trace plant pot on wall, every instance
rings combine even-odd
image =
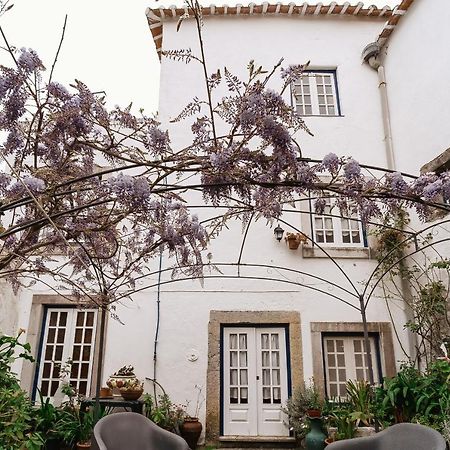
[[[287,233],[285,239],[289,247],[289,249],[294,250],[298,249],[298,248],[300,244],[300,240],[298,238],[297,234],[293,233]]]
[[[289,247],[289,249],[294,250],[298,249],[298,248],[302,242],[304,245],[307,241],[307,240],[305,235],[301,233],[293,233],[287,232],[286,235],[285,239]]]
[[[181,425],[180,428],[180,433],[187,443],[191,450],[195,450],[202,431],[202,425],[198,418],[192,417],[187,417]]]

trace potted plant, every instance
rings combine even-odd
[[[62,441],[67,445],[71,447],[76,446],[77,450],[86,449],[91,449],[91,439],[94,427],[98,420],[106,414],[105,411],[99,410],[97,413],[93,408],[83,413],[80,411],[79,407],[67,407],[61,410],[60,418],[56,424],[56,429]]]
[[[285,239],[289,247],[289,249],[295,250],[299,248],[300,243],[304,243],[303,244],[307,242],[307,239],[305,235],[301,233],[297,233],[287,232],[286,235]]]
[[[194,415],[186,415],[182,424],[181,423],[180,432],[181,436],[185,439],[191,450],[195,450],[202,431],[202,424],[199,420],[198,415],[199,417],[200,408],[203,403],[202,387],[198,385],[195,385],[195,389],[198,391],[196,405],[194,412]]]
[[[310,418],[315,417],[320,418],[322,413],[323,403],[320,394],[314,384],[313,378],[311,379],[309,385],[300,387],[294,390],[293,396],[289,398],[283,410],[288,416],[289,426],[294,432],[296,438],[299,443],[307,434],[311,428],[311,423]]]
[[[185,405],[177,405],[172,402],[167,394],[165,393],[156,398],[149,394],[145,394],[143,398],[144,406],[144,412],[147,417],[160,427],[180,435],[180,427],[183,422],[186,415]]]
[[[125,400],[136,400],[142,395],[143,391],[143,382],[137,379],[136,375],[134,373],[134,367],[130,365],[126,365],[121,368],[116,372],[110,376],[107,382],[108,387],[112,389],[117,389]]]

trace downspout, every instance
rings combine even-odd
[[[382,111],[382,116],[384,132],[385,152],[386,154],[387,168],[391,170],[396,170],[396,163],[394,154],[391,124],[387,88],[385,73],[384,67],[380,58],[380,45],[375,41],[364,48],[362,56],[364,61],[368,63],[370,67],[377,71],[378,75],[379,88]]]
[[[373,42],[366,46],[362,53],[363,61],[367,63],[373,69],[377,71],[378,77],[378,85],[380,96],[384,134],[385,152],[387,168],[391,170],[397,170],[397,166],[395,158],[392,134],[389,105],[385,72],[384,66],[380,56],[381,48],[378,42]],[[414,298],[411,287],[407,280],[402,276],[400,282],[402,291],[409,304],[404,303],[406,320],[409,322],[414,322],[414,311],[411,306]],[[416,360],[418,366],[420,369],[420,360],[416,359],[418,358],[417,345],[417,335],[408,329],[408,339],[409,357],[412,361]],[[400,263],[400,268],[407,266],[408,262],[403,259]]]

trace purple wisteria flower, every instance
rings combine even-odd
[[[425,188],[435,182],[438,178],[438,176],[434,173],[430,172],[428,173],[424,173],[422,174],[413,182],[412,187],[414,193],[420,196],[422,195]]]
[[[30,73],[39,68],[43,68],[43,64],[39,57],[35,51],[31,49],[22,48],[19,56],[17,60],[18,66],[22,69],[27,73]]]
[[[61,84],[57,82],[52,82],[48,84],[47,89],[50,94],[59,99],[63,101],[67,101],[70,97],[70,95],[67,89]]]
[[[323,166],[330,172],[333,173],[337,172],[339,168],[339,160],[338,156],[334,153],[331,152],[324,156],[323,160],[322,161]]]
[[[354,159],[350,158],[346,163],[344,166],[344,174],[345,178],[349,179],[349,180],[357,178],[361,175],[361,168],[358,162]]]
[[[0,191],[3,195],[4,194],[7,192],[9,184],[10,184],[12,179],[10,175],[5,173],[0,172]]]
[[[147,146],[156,154],[160,154],[168,150],[169,145],[170,141],[168,132],[162,132],[158,127],[154,126],[148,130],[148,137]]]
[[[386,186],[393,194],[398,195],[404,195],[408,193],[409,187],[407,183],[399,172],[395,172],[386,175]]]
[[[31,176],[22,179],[22,181],[18,181],[13,184],[9,190],[9,195],[15,197],[22,195],[29,196],[27,189],[25,187],[25,185],[32,194],[39,194],[45,191],[46,185],[42,179]]]
[[[281,124],[276,121],[273,116],[268,116],[263,119],[261,133],[261,137],[267,141],[272,143],[276,147],[286,147],[290,145],[291,139],[290,135],[287,129]]]
[[[426,201],[434,201],[438,200],[438,198],[442,193],[442,180],[436,180],[436,181],[424,187],[423,192],[423,196]]]

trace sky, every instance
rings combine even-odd
[[[69,0],[11,0],[14,5],[12,9],[0,18],[0,23],[10,44],[19,47],[30,47],[37,51],[49,71],[61,38],[65,15],[68,15],[64,39],[54,74],[54,80],[68,85],[75,79],[83,81],[93,91],[106,91],[109,106],[119,105],[126,106],[131,102],[135,111],[142,107],[149,114],[157,112],[158,105],[159,73],[159,62],[145,15],[145,8],[152,7],[182,5],[182,0],[168,0],[164,3],[153,0]],[[369,0],[364,4],[387,5],[393,7],[401,1],[397,0]],[[0,55],[0,64],[10,65],[11,57],[1,50]],[[232,0],[215,4],[225,3],[232,5],[239,2]],[[214,3],[205,0],[204,4]],[[315,0],[308,2],[315,5]],[[0,46],[4,47],[3,41]]]

